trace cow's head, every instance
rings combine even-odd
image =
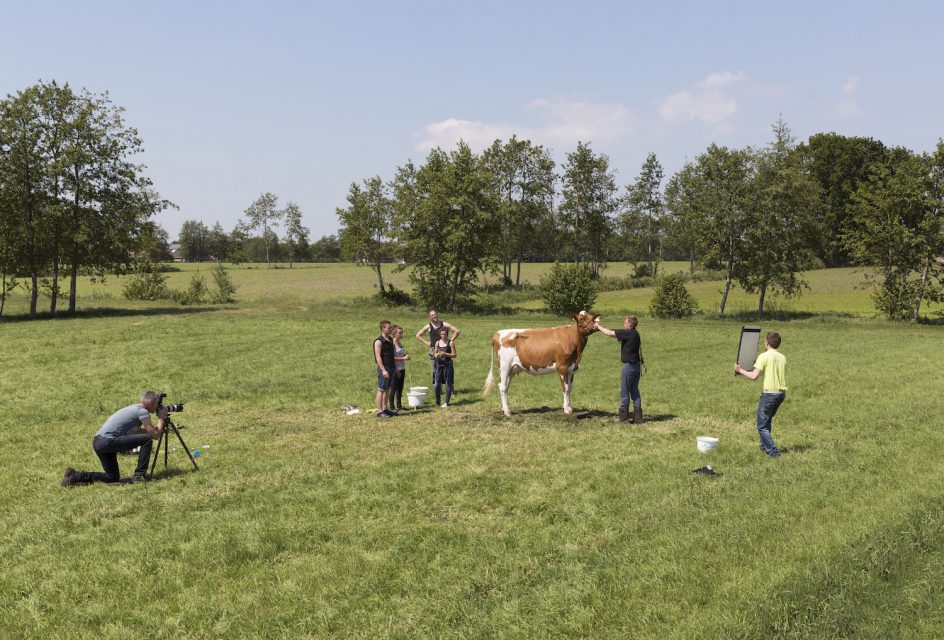
[[[581,332],[588,335],[597,330],[596,323],[601,317],[601,315],[592,315],[583,309],[576,315],[572,317]]]

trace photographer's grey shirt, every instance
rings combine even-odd
[[[131,431],[139,427],[143,421],[149,418],[149,412],[140,404],[136,403],[116,411],[112,416],[110,416],[95,435],[111,438],[115,438],[126,435]]]

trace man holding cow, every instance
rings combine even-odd
[[[621,374],[620,402],[618,422],[639,424],[643,423],[641,396],[639,390],[639,383],[643,361],[641,353],[641,339],[636,327],[638,323],[637,316],[629,315],[624,318],[623,329],[611,330],[595,323],[595,328],[605,335],[618,339],[621,346],[621,360],[623,364]],[[633,418],[629,417],[629,405],[631,399],[634,407]]]

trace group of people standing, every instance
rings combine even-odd
[[[753,369],[748,371],[735,362],[734,371],[754,381],[764,374],[764,388],[757,406],[756,419],[761,451],[772,457],[778,457],[780,452],[771,435],[773,417],[786,397],[785,368],[786,359],[778,350],[782,338],[775,332],[769,332],[765,339],[765,352],[758,357]],[[382,419],[397,416],[402,408],[402,398],[406,363],[410,358],[402,344],[403,328],[385,320],[380,323],[381,334],[374,341],[374,355],[377,365],[378,389],[376,398],[377,416]],[[642,401],[639,386],[643,364],[641,337],[637,329],[638,319],[635,315],[624,316],[623,329],[611,330],[596,323],[595,328],[603,334],[619,340],[621,356],[620,396],[618,423],[643,424]],[[416,333],[416,338],[428,349],[433,371],[432,379],[437,406],[448,407],[454,390],[454,361],[457,355],[455,341],[461,333],[459,329],[439,319],[436,310],[430,309],[429,322]]]
[[[380,335],[373,341],[373,352],[377,370],[376,416],[385,419],[397,416],[402,409],[402,397],[405,384],[406,362],[411,359],[402,343],[403,327],[384,320],[380,324]],[[428,314],[429,322],[418,330],[415,337],[427,348],[432,367],[432,382],[437,406],[448,408],[454,390],[454,361],[457,356],[455,342],[461,332],[457,327],[439,319],[437,311],[431,308]]]

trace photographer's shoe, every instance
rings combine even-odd
[[[72,467],[68,467],[65,472],[62,482],[62,487],[68,487],[72,486],[77,483],[75,481],[76,470]]]
[[[130,482],[133,484],[148,482],[152,479],[147,476],[148,475],[142,474],[136,474],[131,477]]]

